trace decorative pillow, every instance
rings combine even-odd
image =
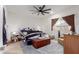
[[[23,32],[23,35],[27,35],[27,32]]]

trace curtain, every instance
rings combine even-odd
[[[3,7],[3,44],[4,46],[7,42],[6,30],[5,26],[6,24],[5,12],[5,9]]]
[[[70,15],[62,18],[71,26],[71,31],[74,32],[75,32],[75,26],[74,22],[75,24],[74,19],[74,14],[72,15]]]
[[[53,27],[54,25],[58,19],[57,17],[56,19],[52,19],[51,24],[51,30],[53,30]]]

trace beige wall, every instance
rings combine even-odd
[[[26,27],[31,27],[35,28],[39,25],[41,28],[41,30],[49,34],[51,34],[51,21],[49,16],[45,16],[43,17],[35,15],[37,16],[27,15],[26,16],[26,17],[22,15],[23,16],[19,15],[18,15],[10,13],[6,13],[7,15],[7,27],[8,25],[7,30],[8,39],[10,39],[10,36],[11,32],[16,31],[20,30],[19,29],[19,28]]]
[[[78,21],[79,17],[79,11],[78,13],[79,9],[79,6],[73,6],[70,8],[68,8],[62,11],[58,12],[53,15],[41,16],[32,15],[24,14],[25,15],[21,14],[23,12],[19,13],[17,11],[17,14],[12,12],[13,13],[9,12],[7,14],[7,21],[8,29],[7,27],[8,34],[8,38],[10,38],[10,34],[12,31],[16,31],[19,29],[17,28],[24,27],[36,27],[38,24],[40,26],[42,31],[46,32],[46,33],[54,35],[56,32],[55,31],[51,31],[51,20],[52,18],[56,18],[65,16],[73,14],[75,14],[75,25],[76,33],[79,34],[79,22],[78,24],[79,20]],[[16,11],[16,10],[15,9],[15,11]],[[57,34],[56,33],[56,35],[57,35]]]

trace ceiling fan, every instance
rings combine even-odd
[[[49,12],[51,9],[52,8],[46,9],[44,8],[47,6],[43,5],[41,6],[37,6],[39,7],[33,6],[34,9],[35,7],[35,10],[30,10],[33,11],[38,15],[41,14],[43,15],[51,13]],[[32,14],[33,14],[33,13],[32,12]]]

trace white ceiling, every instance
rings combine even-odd
[[[9,13],[11,16],[11,14],[23,16],[21,15],[34,15],[31,13],[33,12],[29,10],[34,10],[33,5],[6,5],[6,10],[8,15]],[[68,8],[72,7],[72,5],[46,5],[45,9],[46,8],[51,8],[52,9],[51,14],[54,14],[62,11]],[[35,16],[37,15],[35,14],[34,14]]]

